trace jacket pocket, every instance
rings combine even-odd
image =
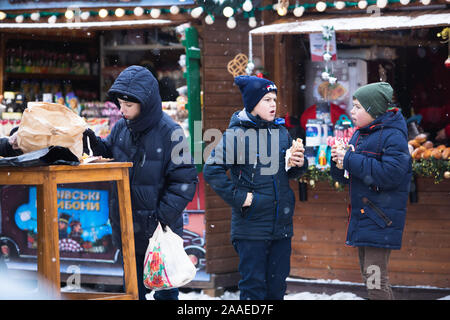
[[[361,211],[362,214],[367,216],[368,218],[374,222],[381,228],[386,228],[386,227],[391,225],[393,223],[392,222],[387,215],[378,208],[374,209],[373,207],[369,206],[364,206],[362,210]]]
[[[253,192],[253,200],[250,206],[247,209],[241,208],[242,215],[245,219],[252,220],[263,220],[267,218],[272,216],[273,214],[267,215],[268,212],[273,212],[273,200],[271,196],[270,196],[255,192]]]

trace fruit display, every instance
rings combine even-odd
[[[411,156],[414,160],[428,159],[432,158],[437,159],[448,160],[450,157],[450,147],[446,147],[446,146],[442,144],[435,146],[433,142],[429,141],[426,134],[423,133],[418,135],[413,139],[408,142]]]

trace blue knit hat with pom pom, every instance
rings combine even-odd
[[[277,93],[277,88],[274,82],[266,79],[253,76],[237,76],[234,80],[235,84],[237,84],[242,94],[243,101],[245,110],[250,113],[258,103],[263,97],[265,95],[270,92],[274,92]]]

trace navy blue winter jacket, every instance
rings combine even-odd
[[[141,112],[137,119],[129,121],[123,118],[117,122],[105,140],[98,138],[97,143],[93,148],[94,154],[113,158],[117,161],[126,162],[133,162],[133,166],[130,170],[130,185],[136,253],[145,254],[149,239],[156,228],[158,220],[170,226],[172,230],[181,236],[183,227],[182,213],[186,206],[192,199],[195,193],[197,181],[197,173],[189,154],[184,153],[179,144],[183,136],[181,127],[162,111],[162,106],[157,81],[147,69],[139,66],[131,66],[122,72],[107,93],[119,108],[115,95],[120,94],[125,94],[139,100],[141,105]],[[111,223],[113,230],[113,238],[115,245],[120,238],[119,219],[117,207],[117,201],[112,201],[115,209],[110,212]],[[179,164],[171,160],[171,153],[175,146],[179,151],[179,155],[189,160]],[[172,140],[172,133],[176,139]]]
[[[306,159],[304,166],[300,168],[294,167],[285,172],[285,151],[291,147],[292,141],[287,129],[277,119],[273,122],[267,122],[243,110],[234,113],[231,119],[228,130],[224,133],[221,141],[212,152],[205,165],[203,170],[205,181],[232,207],[231,230],[231,239],[274,240],[293,236],[293,219],[295,200],[295,196],[289,185],[289,179],[298,178],[306,169],[308,165]],[[251,206],[246,209],[241,208],[249,191],[253,193],[253,200]],[[272,146],[271,137],[279,133],[279,138],[275,141],[273,157],[271,151]],[[251,129],[258,133],[256,141],[248,137],[252,134]],[[256,156],[252,157],[250,150],[253,146]],[[229,169],[231,180],[226,174]],[[266,151],[263,146],[267,140]],[[245,142],[239,145],[238,141]],[[243,134],[239,135],[240,130]]]
[[[384,114],[365,127],[358,129],[354,134],[349,143],[355,146],[355,151],[346,153],[343,162],[344,169],[339,170],[332,161],[331,173],[333,178],[342,183],[349,183],[349,188],[351,203],[350,217],[348,226],[346,244],[353,246],[364,246],[401,249],[402,235],[405,223],[407,203],[412,172],[412,161],[408,149],[407,139],[408,135],[406,123],[400,112],[392,111]],[[349,178],[344,178],[344,170],[349,171]]]

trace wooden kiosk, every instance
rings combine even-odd
[[[138,294],[137,286],[133,227],[128,169],[133,164],[126,162],[122,163],[116,162],[104,163],[82,164],[78,166],[58,165],[22,168],[14,167],[0,167],[0,180],[2,184],[15,185],[37,185],[37,215],[38,237],[38,292],[50,298],[81,299],[137,299]],[[57,201],[57,185],[64,183],[96,182],[97,181],[116,181],[117,183],[121,230],[125,284],[125,293],[60,293],[60,270],[59,247]]]

